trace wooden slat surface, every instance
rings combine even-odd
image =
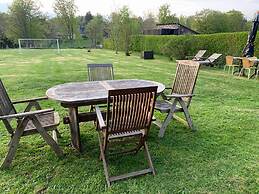
[[[55,86],[47,90],[46,94],[49,98],[60,102],[63,104],[72,105],[76,105],[80,104],[85,105],[97,104],[99,102],[106,102],[108,95],[108,90],[112,88],[113,89],[119,89],[136,88],[143,87],[158,86],[157,94],[161,93],[165,88],[163,84],[156,82],[144,80],[109,80],[105,81],[80,82],[68,83]]]

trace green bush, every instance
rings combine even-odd
[[[110,39],[105,39],[103,43],[104,48],[113,50],[114,48],[113,47],[112,40]]]
[[[168,56],[171,58],[179,59],[183,59],[189,55],[196,55],[197,51],[203,49],[207,50],[206,55],[210,55],[215,52],[223,54],[223,56],[230,55],[237,56],[241,56],[244,47],[246,43],[247,39],[248,32],[239,32],[237,33],[224,33],[197,35],[183,35],[179,36],[173,35],[147,35],[133,36],[131,39],[131,50],[134,51],[153,50],[155,54],[160,54]],[[259,56],[259,36],[257,36],[255,46],[255,56]],[[112,49],[112,45],[110,39],[105,39],[104,47],[108,49]]]
[[[60,40],[60,47],[61,49],[72,48],[90,48],[91,46],[91,41],[89,39],[79,38],[78,39],[72,40]]]

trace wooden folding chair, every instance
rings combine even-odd
[[[114,76],[113,65],[111,64],[87,64],[88,73],[88,77],[89,81],[97,81],[110,80],[114,80]],[[90,107],[90,111],[92,111],[94,110],[94,106],[91,105]],[[99,106],[102,107],[107,107],[105,106]]]
[[[157,87],[148,87],[144,88],[138,88],[115,90],[109,90],[108,95],[107,106],[106,121],[104,121],[100,108],[96,105],[96,110],[98,123],[99,135],[100,153],[101,151],[100,158],[102,159],[107,183],[110,187],[111,182],[123,179],[141,175],[149,173],[155,174],[154,168],[152,162],[148,149],[147,143],[146,142],[152,119],[156,96]],[[110,176],[109,173],[107,160],[108,152],[110,152],[110,148],[115,144],[122,144],[121,147],[129,142],[129,140],[133,140],[135,147],[132,149],[123,150],[123,151],[119,153],[136,153],[143,147],[148,164],[149,168],[142,170],[121,175],[117,176]]]
[[[179,60],[177,66],[175,79],[173,84],[171,88],[165,88],[171,91],[169,95],[162,93],[163,100],[157,100],[155,105],[155,109],[163,113],[166,113],[167,115],[165,119],[162,123],[158,120],[153,122],[160,127],[159,137],[163,137],[166,129],[170,121],[174,118],[178,119],[183,122],[183,120],[175,115],[175,112],[183,112],[185,116],[188,126],[193,130],[195,130],[193,123],[188,110],[193,96],[193,93],[197,78],[200,66],[198,62],[193,61]]]
[[[57,135],[59,135],[57,128],[59,124],[59,117],[57,113],[52,109],[48,109],[42,110],[40,105],[37,101],[48,99],[44,97],[12,102],[9,97],[1,80],[0,81],[0,120],[2,120],[5,126],[11,137],[9,145],[9,150],[5,159],[1,167],[2,168],[10,167],[11,164],[14,157],[21,137],[39,133],[43,138],[51,147],[58,156],[62,156],[63,154],[62,150],[59,147],[57,143]],[[17,113],[16,108],[15,110],[14,104],[18,104],[21,103],[28,103],[28,104],[23,113]],[[54,131],[53,132],[53,138],[46,132],[50,130]],[[15,120],[16,127],[13,127],[13,120]],[[30,109],[34,108],[37,110],[33,111]]]
[[[230,73],[230,69],[233,76],[234,72],[235,68],[239,68],[239,65],[238,64],[234,64],[234,57],[232,56],[226,56],[226,63],[224,67],[224,72],[228,67],[228,73]]]
[[[114,78],[113,65],[111,64],[87,64],[88,74],[88,80],[91,81],[96,81],[109,80],[113,80]]]
[[[255,63],[253,59],[254,58],[249,58],[243,57],[242,60],[242,68],[239,74],[239,76],[244,75],[245,71],[249,71],[248,72],[247,76],[249,80],[251,77],[251,70],[255,72],[256,75],[255,75],[257,79],[258,73],[258,71],[256,71]]]

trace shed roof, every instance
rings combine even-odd
[[[157,25],[155,29],[159,29],[157,30],[164,29],[170,29],[174,30],[179,29],[180,25],[182,28],[185,28],[191,31],[196,34],[200,34],[199,33],[191,29],[190,28],[179,23],[171,23],[167,24],[157,24]]]

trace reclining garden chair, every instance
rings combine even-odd
[[[54,112],[53,109],[46,109],[42,110],[40,104],[37,102],[40,100],[45,100],[45,97],[13,102],[12,103],[10,99],[1,80],[0,81],[0,120],[2,120],[5,126],[11,137],[9,145],[9,150],[5,159],[1,167],[2,168],[6,168],[10,166],[14,157],[21,137],[39,133],[43,138],[51,147],[58,156],[62,156],[63,154],[62,150],[59,147],[57,143],[57,133],[58,135],[57,127],[59,124],[59,118],[58,113]],[[21,103],[28,103],[28,104],[23,113],[17,113],[16,108],[15,110],[14,104],[18,104]],[[46,132],[50,130],[54,131],[53,132],[53,138]],[[37,110],[31,111],[33,107]],[[15,123],[11,122],[15,120]],[[15,127],[12,126],[15,124]]]
[[[89,81],[96,81],[109,80],[113,80],[114,78],[113,65],[111,64],[87,64],[88,73],[88,77]]]
[[[167,115],[162,124],[159,120],[153,122],[160,127],[159,137],[163,137],[166,129],[170,121],[174,118],[179,118],[174,115],[177,112],[183,112],[185,116],[188,126],[194,131],[195,129],[192,122],[188,109],[190,105],[193,95],[193,93],[197,78],[200,66],[198,62],[194,61],[179,60],[177,66],[175,79],[173,84],[171,88],[165,88],[170,90],[170,95],[162,94],[163,100],[161,101],[157,100],[155,105],[155,109],[163,113],[166,113]]]
[[[100,153],[101,151],[100,158],[102,159],[107,183],[110,187],[111,182],[127,178],[141,175],[149,173],[155,174],[154,168],[151,159],[146,142],[148,135],[152,119],[156,96],[157,87],[147,87],[145,88],[138,88],[115,90],[109,90],[108,93],[106,121],[104,119],[99,107],[96,105],[97,120],[99,135]],[[143,170],[117,176],[110,176],[109,174],[107,160],[108,152],[110,152],[109,148],[113,145],[120,145],[120,148],[122,148],[128,144],[130,140],[135,140],[131,143],[134,143],[134,149],[131,148],[118,153],[116,154],[129,153],[136,153],[143,147],[148,164],[149,168]]]
[[[204,57],[203,57],[206,52],[206,50],[199,50],[195,56],[186,56],[186,59],[191,59],[195,61],[199,61],[204,59]]]
[[[221,54],[214,53],[214,54],[211,55],[211,56],[206,59],[202,61],[198,61],[200,65],[213,66],[218,59],[223,55]]]

